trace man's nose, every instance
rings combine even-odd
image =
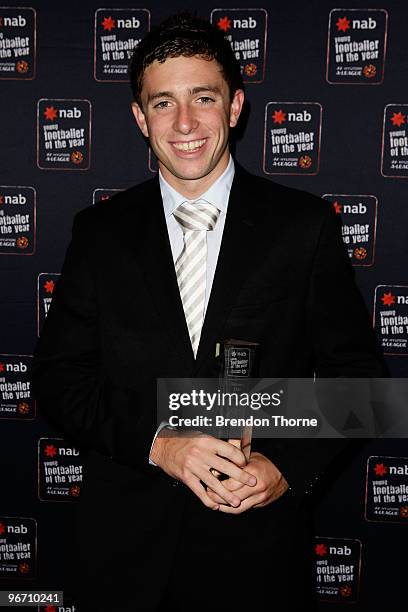
[[[177,113],[175,118],[174,127],[175,131],[185,134],[188,134],[192,131],[196,129],[198,125],[198,121],[193,110],[190,105],[182,105],[178,107]]]

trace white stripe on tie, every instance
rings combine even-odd
[[[213,230],[217,221],[220,211],[214,206],[203,199],[193,203],[185,202],[176,209],[173,214],[183,230],[184,242],[184,247],[175,264],[177,279],[194,355],[196,356],[202,330],[206,287],[207,265],[207,232]]]

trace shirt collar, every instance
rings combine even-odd
[[[222,174],[209,188],[206,192],[193,200],[188,200],[174,189],[164,178],[159,169],[159,180],[165,215],[168,218],[178,206],[187,201],[196,201],[201,198],[214,205],[222,212],[226,211],[230,192],[235,172],[234,162],[230,154],[228,166]]]

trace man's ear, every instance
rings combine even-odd
[[[230,106],[230,127],[234,127],[237,125],[239,117],[241,113],[244,102],[245,96],[243,89],[237,89],[234,94],[234,96]]]
[[[135,118],[137,124],[143,134],[146,138],[149,138],[149,134],[146,119],[144,113],[142,109],[137,102],[133,101],[131,105],[133,114]]]

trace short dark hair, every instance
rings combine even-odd
[[[207,21],[187,12],[182,12],[169,17],[145,36],[136,48],[129,63],[129,77],[134,99],[141,107],[141,94],[143,82],[143,76],[146,68],[156,60],[162,64],[167,58],[200,56],[204,59],[210,60],[215,59],[220,66],[224,78],[229,88],[231,101],[237,89],[243,89],[244,87],[239,63],[236,58],[229,43],[220,30]]]

